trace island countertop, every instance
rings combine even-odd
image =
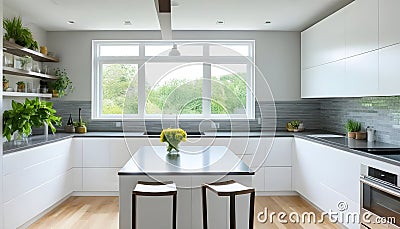
[[[181,148],[179,154],[168,154],[165,146],[142,146],[118,173],[118,175],[254,175],[254,173],[244,162],[225,146],[187,146]]]

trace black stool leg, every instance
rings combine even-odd
[[[175,194],[177,193],[173,194],[173,223],[172,228],[175,229],[176,229],[177,221],[177,194]]]
[[[255,196],[255,192],[252,192],[250,196],[250,201],[249,222],[249,229],[253,229],[254,227],[254,210]]]
[[[235,197],[237,197],[233,194],[230,194],[230,229],[236,229],[236,225],[235,212]]]
[[[202,200],[203,208],[202,206],[203,212],[203,229],[207,229],[208,228],[207,217],[207,206],[206,191],[206,187],[204,186],[202,186]]]
[[[132,194],[132,229],[136,229],[136,195],[134,194]]]

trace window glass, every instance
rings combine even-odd
[[[203,67],[202,63],[187,64],[183,63],[146,63],[146,95],[147,93],[146,110],[146,114],[202,114],[202,93],[203,71]]]
[[[106,115],[123,114],[138,114],[138,81],[137,77],[138,65],[134,64],[102,64],[101,70],[102,74],[102,114]]]
[[[103,45],[105,46],[100,46],[100,56],[139,56],[139,46],[137,45]]]
[[[212,65],[211,72],[211,114],[246,114],[246,97],[247,93],[246,78],[247,75],[246,70],[247,66],[244,64],[226,64],[222,65]]]

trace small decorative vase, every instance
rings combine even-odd
[[[79,127],[75,127],[75,132],[78,133],[86,133],[87,131],[87,130],[86,126],[77,126]]]
[[[180,141],[174,140],[176,141],[168,140],[167,143],[167,148],[168,154],[177,154],[179,151],[179,145]]]
[[[28,142],[28,135],[25,134],[18,131],[16,131],[15,133],[14,131],[13,137],[13,141],[14,145],[20,145],[27,144]]]
[[[3,82],[3,91],[6,91],[7,90],[9,86],[9,82]]]
[[[52,97],[58,98],[59,96],[59,94],[57,90],[52,90]]]
[[[65,132],[68,133],[75,133],[75,127],[72,125],[66,125],[65,128]]]

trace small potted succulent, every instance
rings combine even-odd
[[[20,81],[16,83],[17,85],[17,91],[20,92],[25,92],[25,82],[21,81]]]
[[[287,130],[291,132],[297,132],[302,131],[304,130],[304,126],[302,122],[299,120],[295,120],[288,122],[286,125]]]
[[[69,94],[69,93],[73,91],[73,88],[72,81],[69,79],[68,74],[65,69],[61,70],[62,69],[58,68],[55,71],[55,76],[59,77],[58,78],[55,82],[53,86],[53,90],[52,91],[53,97],[61,97]]]
[[[187,138],[187,134],[183,129],[179,128],[173,129],[169,128],[162,130],[162,131],[160,135],[160,141],[162,142],[166,142],[167,144],[167,150],[169,154],[174,150],[175,152],[179,152],[179,150],[178,146],[181,141],[185,142]]]
[[[361,123],[357,122],[353,120],[350,119],[346,121],[345,128],[346,129],[348,138],[352,138],[355,139],[356,137],[356,133],[360,131],[361,129]]]
[[[9,80],[5,78],[4,74],[3,77],[3,91],[6,91],[9,87]]]
[[[75,132],[78,133],[85,133],[87,132],[86,123],[82,121],[81,114],[81,110],[83,109],[79,108],[79,111],[78,120],[80,120],[74,123],[75,128]]]

